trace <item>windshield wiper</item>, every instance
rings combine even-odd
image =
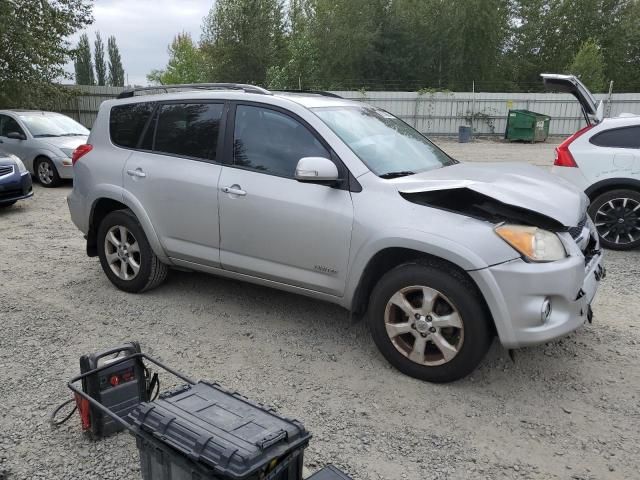
[[[380,178],[387,179],[391,179],[406,176],[415,174],[415,172],[411,171],[399,171],[395,172],[389,172],[379,175]]]
[[[67,133],[60,135],[61,136],[86,136],[86,134],[82,133]]]
[[[50,137],[59,137],[62,135],[50,134],[38,134],[33,136],[37,138]]]

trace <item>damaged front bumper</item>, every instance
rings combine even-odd
[[[565,243],[569,250],[569,257],[559,261],[546,263],[528,263],[521,259],[517,259],[487,268],[469,272],[480,288],[492,314],[501,343],[507,348],[515,348],[543,343],[564,336],[578,328],[591,318],[590,306],[600,282],[606,273],[602,264],[602,252],[598,249],[590,252],[586,257],[577,244],[567,237]]]

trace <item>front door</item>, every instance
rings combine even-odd
[[[163,247],[169,257],[219,267],[219,233],[217,188],[221,167],[217,162],[218,140],[222,134],[221,129],[224,103],[201,103],[192,102],[160,104],[141,142],[140,149],[133,152],[127,161],[124,173],[124,188],[136,197],[147,213]]]
[[[219,193],[221,240],[220,250],[222,268],[283,283],[339,296],[344,293],[353,221],[352,199],[349,191],[325,185],[299,182],[293,178],[299,158],[313,156],[331,158],[329,150],[306,125],[284,112],[260,106],[239,104],[236,108],[233,124],[233,143],[232,164],[224,167],[220,178]]]

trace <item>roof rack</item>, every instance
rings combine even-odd
[[[139,87],[125,90],[115,98],[119,99],[135,97],[137,92],[144,92],[162,90],[166,93],[173,89],[192,89],[215,90],[241,90],[247,93],[261,94],[266,95],[271,95],[271,92],[261,87],[247,84],[229,83],[195,83],[191,84],[182,84],[162,85],[146,87]]]
[[[336,98],[344,98],[339,95],[327,91],[315,90],[307,90],[285,89],[278,89],[272,91],[280,92],[291,93],[310,94]]]

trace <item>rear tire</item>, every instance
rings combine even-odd
[[[589,207],[588,212],[594,223],[599,236],[601,245],[606,248],[614,250],[627,250],[640,247],[640,192],[626,189],[620,189],[603,193],[593,200]]]
[[[42,186],[46,188],[53,188],[59,186],[61,183],[61,179],[54,164],[50,159],[41,157],[41,158],[36,159],[34,170],[36,177]]]
[[[493,337],[493,330],[481,297],[475,285],[462,273],[445,264],[428,260],[420,260],[415,262],[403,264],[387,272],[379,281],[371,294],[368,313],[368,323],[374,341],[385,358],[402,373],[418,379],[437,383],[454,381],[471,373],[479,364],[490,347]]]
[[[103,270],[109,279],[117,288],[130,293],[140,293],[157,287],[165,280],[168,272],[168,266],[162,263],[154,253],[138,220],[130,210],[119,210],[109,213],[100,223],[97,234],[97,248],[100,261]]]

